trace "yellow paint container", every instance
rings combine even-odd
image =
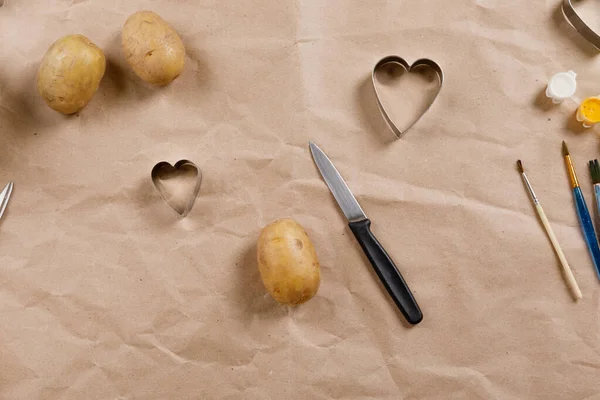
[[[582,122],[583,126],[587,128],[591,127],[600,122],[600,97],[589,97],[582,102],[578,108],[576,117],[579,122]]]

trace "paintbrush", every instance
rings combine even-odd
[[[564,254],[552,229],[548,219],[525,173],[521,160],[517,160],[518,169],[527,188],[531,198],[535,206],[537,212],[561,264],[564,278],[571,291],[573,296],[576,301],[582,298],[582,294]]]
[[[569,175],[569,177],[573,191],[574,200],[580,225],[598,277],[600,278],[600,250],[590,214],[589,212],[578,181],[573,163],[566,143],[563,141],[562,145],[563,149],[563,154]]]
[[[600,215],[600,165],[597,159],[589,162],[589,167],[593,185],[596,202],[599,215]]]

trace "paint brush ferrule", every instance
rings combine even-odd
[[[595,197],[597,209],[599,214],[597,215],[600,215],[600,184],[595,184],[593,185]]]
[[[539,204],[539,202],[535,193],[525,173],[523,173],[521,174],[524,182],[527,188],[531,198],[534,203],[535,204]]]
[[[572,160],[570,155],[565,155],[565,160],[567,167],[570,181],[573,189],[579,187],[579,183],[576,174]]]

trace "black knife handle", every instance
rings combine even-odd
[[[417,324],[422,321],[423,315],[408,286],[392,260],[370,230],[371,221],[368,219],[355,222],[350,222],[349,226],[386,289],[406,319],[411,324]]]

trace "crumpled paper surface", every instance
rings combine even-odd
[[[600,287],[579,228],[561,152],[561,140],[568,142],[590,210],[595,208],[586,162],[600,156],[598,131],[576,129],[573,101],[549,107],[543,94],[548,78],[557,72],[572,69],[578,73],[580,98],[600,92],[600,57],[563,19],[559,0],[395,1],[278,1],[6,0],[0,11],[0,186],[13,179],[16,188],[0,227],[0,399],[600,399]],[[255,241],[262,226],[281,217],[293,217],[307,229],[322,264],[322,284],[316,298],[294,309],[278,305],[264,292],[255,261]],[[374,62],[391,53],[412,60],[431,57],[445,69],[446,83],[431,110],[402,140],[394,141],[376,109],[369,79]],[[53,41],[68,33],[83,33],[103,49],[109,61],[106,75],[93,101],[78,116],[64,117],[47,108],[35,90],[35,75],[42,56]],[[312,139],[329,155],[371,219],[374,232],[401,269],[423,311],[423,323],[409,328],[377,279],[313,163],[307,148]],[[169,87],[155,88],[141,82],[128,67],[120,52],[120,30],[129,13],[148,8],[161,15],[180,33],[188,51],[185,72]],[[189,159],[201,167],[205,177],[195,209],[183,221],[161,200],[149,177],[155,162]],[[560,274],[559,266],[514,165],[521,158],[585,297],[574,304]],[[600,20],[595,0],[580,4],[594,21]]]

